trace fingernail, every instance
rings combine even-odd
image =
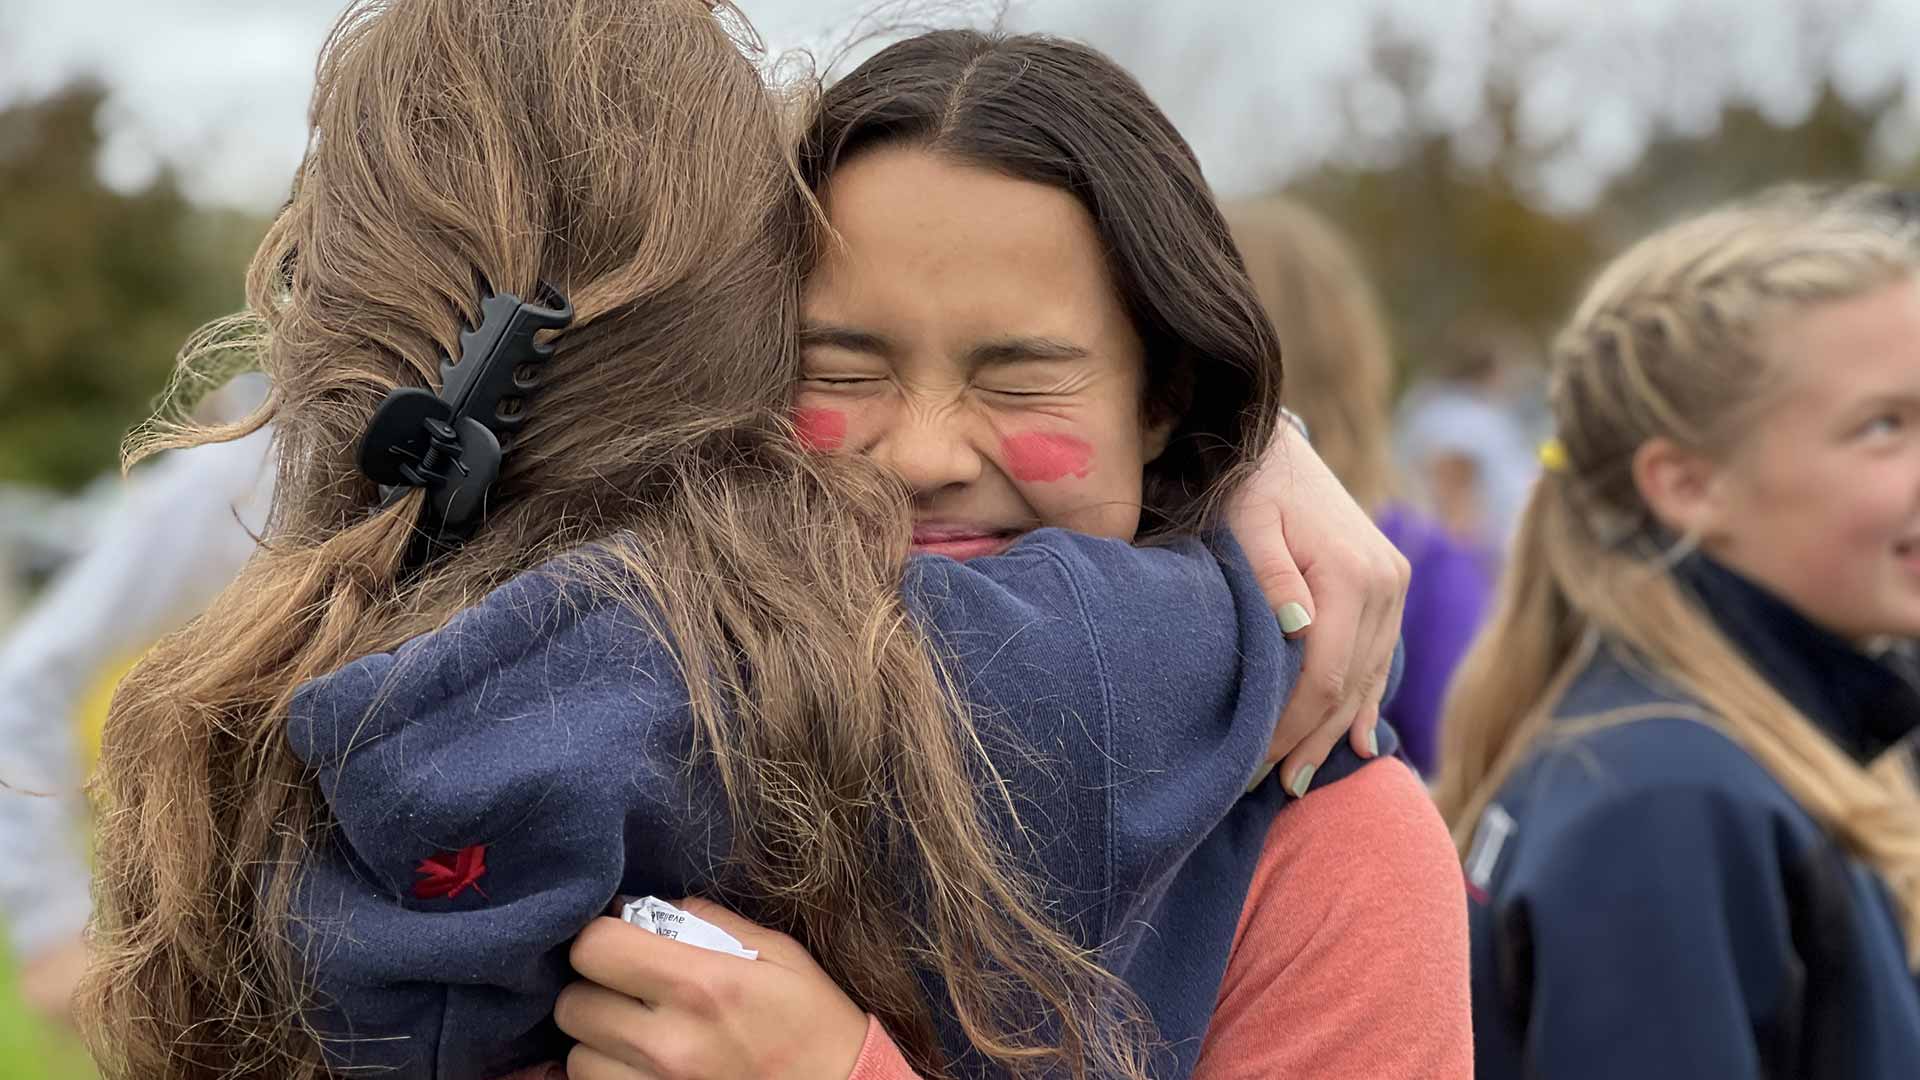
[[[1290,634],[1298,632],[1311,625],[1312,620],[1302,604],[1295,602],[1291,602],[1282,606],[1277,612],[1279,623],[1284,633]]]
[[[1367,737],[1368,758],[1373,758],[1379,756],[1378,733],[1377,726],[1369,730]]]
[[[1304,797],[1317,770],[1316,766],[1310,764],[1303,766],[1295,772],[1293,781],[1289,786],[1289,790],[1295,799]]]
[[[1246,787],[1246,793],[1251,794],[1271,775],[1276,763],[1267,763],[1258,769]]]

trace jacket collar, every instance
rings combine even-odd
[[[1676,578],[1691,592],[1726,637],[1783,696],[1858,761],[1866,763],[1920,726],[1920,690],[1895,665],[1875,658],[1851,642],[1815,624],[1770,591],[1706,555],[1695,552],[1675,567]]]

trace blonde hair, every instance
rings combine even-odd
[[[273,382],[266,406],[234,428],[161,427],[147,446],[215,441],[274,423],[278,464],[276,504],[265,544],[207,615],[159,644],[126,680],[112,707],[95,792],[100,807],[93,965],[82,992],[91,1045],[106,1078],[315,1077],[326,1073],[289,927],[299,868],[327,824],[324,803],[285,739],[289,701],[302,683],[440,626],[505,582],[585,543],[603,544],[620,569],[591,580],[655,625],[683,668],[700,745],[726,790],[735,864],[723,883],[760,918],[797,937],[862,1008],[879,1016],[923,1072],[946,1070],[926,984],[936,981],[977,1052],[1008,1072],[1140,1076],[1145,1034],[1126,1022],[1127,989],[1062,930],[984,812],[997,791],[976,735],[899,596],[911,529],[905,491],[870,462],[802,451],[784,418],[797,374],[798,282],[818,224],[795,172],[778,106],[736,40],[738,12],[698,0],[363,0],[342,17],[319,64],[308,149],[290,197],[252,261],[248,315],[188,346],[188,372],[235,353],[256,357]],[[353,450],[375,407],[395,385],[435,386],[485,288],[527,296],[544,279],[574,302],[476,537],[414,574],[401,569],[423,496],[388,503],[354,464]]]
[[[1227,207],[1226,216],[1256,292],[1279,337],[1285,364],[1285,401],[1310,425],[1316,450],[1361,505],[1374,512],[1391,496],[1393,487],[1388,434],[1393,365],[1389,334],[1378,296],[1348,242],[1321,216],[1288,198],[1274,197]]]
[[[1920,969],[1920,803],[1911,787],[1857,763],[1756,672],[1668,571],[1675,552],[1656,539],[1631,469],[1637,447],[1657,436],[1714,456],[1726,453],[1770,404],[1776,376],[1764,346],[1768,329],[1807,310],[1912,279],[1920,265],[1910,239],[1893,231],[1889,219],[1790,190],[1696,218],[1653,235],[1620,256],[1601,273],[1554,345],[1550,396],[1565,467],[1542,476],[1528,502],[1495,615],[1461,667],[1444,714],[1444,768],[1435,795],[1463,856],[1480,815],[1508,777],[1548,735],[1555,705],[1598,648],[1619,648],[1690,696],[1707,719],[1754,756],[1817,821],[1883,877],[1898,902],[1913,965]],[[1633,716],[1605,714],[1587,723],[1628,722]]]

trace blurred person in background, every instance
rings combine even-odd
[[[1640,242],[1603,270],[1554,346],[1551,397],[1556,424],[1491,623],[1462,668],[1445,717],[1446,749],[1437,797],[1463,858],[1471,901],[1476,1049],[1481,1076],[1906,1079],[1920,1074],[1920,799],[1906,774],[1877,767],[1920,722],[1920,692],[1872,649],[1878,640],[1920,635],[1920,255],[1885,217],[1787,192],[1681,223]]]
[[[99,527],[94,544],[59,574],[0,643],[0,911],[19,967],[20,990],[31,1009],[65,1021],[86,958],[80,935],[90,915],[84,836],[87,815],[81,789],[116,682],[148,646],[196,616],[226,586],[254,549],[270,503],[269,428],[239,440],[170,452],[128,476],[122,501]],[[237,421],[265,398],[264,378],[246,374],[211,395],[197,409],[199,419],[212,425]]]
[[[1484,552],[1495,566],[1513,534],[1529,487],[1538,471],[1536,456],[1538,440],[1529,436],[1524,407],[1509,394],[1516,369],[1530,363],[1525,337],[1513,331],[1476,321],[1450,332],[1430,361],[1422,379],[1409,388],[1397,412],[1395,432],[1398,463],[1411,501],[1438,520],[1455,538]]]
[[[1305,420],[1317,451],[1412,565],[1412,577],[1401,627],[1407,665],[1401,688],[1382,713],[1399,733],[1409,758],[1424,775],[1432,775],[1437,762],[1439,713],[1449,680],[1482,620],[1491,594],[1491,569],[1486,558],[1399,497],[1389,438],[1393,366],[1389,334],[1376,293],[1348,242],[1321,216],[1288,198],[1271,198],[1227,207],[1227,216],[1252,281],[1281,339],[1287,404]]]

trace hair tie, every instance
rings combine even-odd
[[[1555,473],[1565,473],[1568,469],[1568,458],[1564,444],[1557,437],[1551,438],[1540,444],[1537,453],[1539,463],[1545,470]]]
[[[439,550],[468,537],[481,521],[489,490],[497,478],[503,457],[502,440],[520,430],[528,418],[524,407],[506,416],[501,407],[509,398],[525,402],[538,383],[521,375],[523,366],[544,364],[552,355],[551,345],[534,343],[537,332],[569,326],[574,312],[564,295],[542,281],[538,297],[547,306],[526,302],[508,292],[483,298],[481,324],[461,333],[458,363],[442,358],[440,392],[406,386],[392,390],[375,411],[359,444],[357,463],[361,472],[382,485],[383,498],[389,504],[412,488],[426,489],[428,496],[419,529],[422,545],[409,554],[409,563],[418,566]]]

